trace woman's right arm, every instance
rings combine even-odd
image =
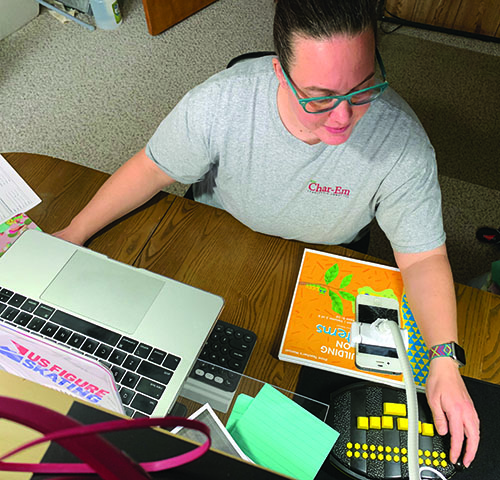
[[[160,169],[146,154],[144,148],[122,166],[107,180],[90,201],[73,219],[68,226],[53,235],[76,244],[83,245],[88,239],[107,225],[145,203],[163,188],[176,181]]]

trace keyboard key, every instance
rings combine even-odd
[[[175,370],[179,364],[181,359],[179,357],[172,354],[168,354],[165,360],[162,365],[163,366],[171,370]]]
[[[114,377],[116,383],[119,383],[125,374],[125,370],[121,368],[114,365],[111,367],[111,371]]]
[[[33,317],[33,316],[25,312],[20,312],[20,314],[15,318],[14,323],[18,325],[25,326],[28,324]]]
[[[81,346],[85,340],[84,336],[77,333],[73,333],[70,338],[67,342],[67,345],[77,348]]]
[[[0,303],[0,315],[7,307],[7,305],[2,303]]]
[[[165,390],[165,386],[151,380],[147,378],[141,378],[139,382],[136,387],[136,390],[149,396],[156,399],[160,399],[162,394]]]
[[[8,321],[14,321],[15,317],[18,315],[19,311],[19,310],[13,307],[7,307],[1,315],[1,319],[2,318]]]
[[[31,321],[28,323],[27,328],[34,331],[40,331],[46,322],[41,318],[37,317],[33,317]]]
[[[151,415],[158,402],[139,393],[137,393],[132,402],[131,407],[135,409],[145,413],[147,415]]]
[[[142,343],[140,344],[139,344],[134,354],[139,357],[145,359],[147,359],[150,354],[152,350],[152,347],[148,345]]]
[[[43,334],[44,336],[50,337],[54,336],[54,335],[59,327],[56,325],[50,322],[46,322],[46,323],[39,332]],[[22,314],[29,315],[23,312],[19,315],[24,315]]]
[[[99,344],[99,342],[93,339],[91,339],[87,338],[83,344],[81,348],[82,351],[91,354],[93,354],[97,348]]]
[[[123,367],[129,370],[134,371],[136,370],[142,360],[139,358],[132,355],[128,355],[124,363],[123,362]]]
[[[125,415],[130,416],[128,417],[132,417],[134,415],[135,411],[132,409],[126,406],[124,406]]]
[[[54,339],[64,343],[68,340],[71,335],[72,332],[66,328],[60,327],[59,329],[54,336]]]
[[[165,385],[167,385],[170,380],[172,376],[173,372],[169,370],[149,362],[144,360],[139,367],[137,371],[139,374],[149,378]]]
[[[27,299],[24,303],[20,308],[25,311],[28,312],[32,313],[38,306],[39,304],[40,303],[32,299]]]
[[[120,383],[125,386],[130,388],[134,388],[137,384],[140,378],[137,374],[130,372],[126,372],[124,378],[122,379]]]
[[[101,343],[98,347],[95,352],[95,356],[102,359],[107,359],[111,353],[113,349],[111,346],[104,344]]]
[[[125,359],[127,355],[126,353],[120,350],[115,349],[111,354],[108,360],[112,363],[116,364],[117,365],[121,365]]]
[[[40,304],[35,310],[33,313],[38,316],[45,319],[49,319],[52,314],[54,313],[55,309],[46,305],[42,304]]]
[[[26,297],[19,294],[14,294],[10,299],[8,302],[8,304],[13,306],[15,307],[19,307],[23,304],[26,299]]]
[[[158,349],[154,349],[150,355],[149,358],[150,361],[155,363],[159,365],[161,365],[167,354],[163,351]]]
[[[119,392],[121,399],[123,405],[125,406],[130,404],[135,393],[135,392],[125,387],[122,387]]]
[[[12,296],[15,293],[11,291],[4,288],[0,291],[0,301],[4,302],[8,302],[8,301]]]
[[[132,339],[126,337],[122,337],[116,347],[129,353],[133,353],[136,348],[137,347],[139,342]]]
[[[75,331],[84,335],[95,339],[99,341],[113,346],[117,344],[121,336],[115,332],[91,323],[77,317],[58,310],[57,310],[51,319],[52,322]]]

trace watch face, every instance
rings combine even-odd
[[[453,343],[455,355],[455,359],[462,365],[460,366],[465,366],[466,364],[466,359],[464,349],[459,345],[455,343]]]

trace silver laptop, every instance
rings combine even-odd
[[[0,320],[92,357],[111,369],[118,387],[126,413],[130,416],[163,416],[169,412],[185,379],[188,375],[223,307],[223,298],[159,275],[112,260],[103,255],[35,230],[27,230],[0,259]]]

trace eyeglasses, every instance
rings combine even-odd
[[[294,93],[298,101],[306,113],[316,114],[323,113],[333,110],[344,100],[353,106],[357,106],[367,104],[379,98],[389,85],[386,79],[386,72],[379,52],[376,49],[376,57],[382,76],[383,82],[374,86],[359,90],[346,95],[329,96],[305,98],[299,97],[296,89],[283,68],[282,69],[285,78],[288,84]]]

